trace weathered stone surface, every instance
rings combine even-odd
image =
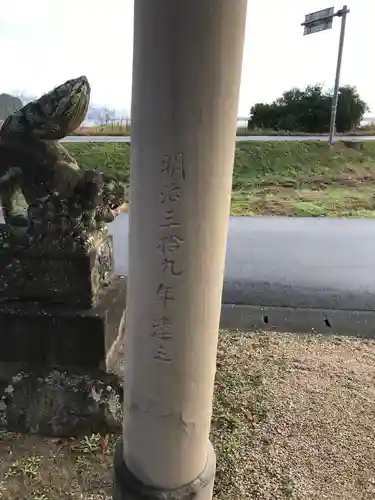
[[[46,303],[61,303],[84,307],[95,305],[96,296],[102,287],[108,285],[114,274],[113,243],[112,237],[106,231],[81,235],[80,245],[69,247],[63,245],[54,247],[46,243],[44,247],[42,240],[39,245],[29,241],[21,231],[16,235],[4,225],[0,227],[0,267],[2,271],[0,275],[0,301],[36,301]]]
[[[127,208],[124,186],[116,180],[94,171],[80,170],[79,165],[59,141],[74,130],[84,118],[90,98],[90,86],[86,77],[82,76],[68,81],[8,116],[0,129],[0,203],[6,225],[0,225],[0,425],[10,430],[60,436],[99,431],[118,427],[121,423],[120,383],[116,378],[105,373],[115,358],[116,345],[121,344],[124,322],[126,290],[125,282],[120,277],[114,278],[113,243],[106,225]]]
[[[113,375],[98,372],[88,375],[73,371],[49,370],[34,367],[22,370],[11,365],[0,363],[0,428],[10,431],[31,434],[37,434],[54,437],[76,436],[93,433],[120,432],[122,423],[122,381]]]
[[[0,176],[6,175],[10,169],[18,168],[19,172],[10,183],[0,183],[0,198],[4,211],[4,216],[7,223],[14,223],[14,214],[17,221],[17,197],[16,192],[20,189],[28,205],[54,191],[63,192],[69,192],[79,180],[79,168],[77,163],[59,141],[74,131],[84,119],[89,104],[91,88],[87,78],[83,76],[69,80],[34,101],[30,102],[8,115],[0,129]]]
[[[120,277],[116,277],[99,293],[96,305],[91,308],[67,307],[63,305],[32,302],[6,302],[0,303],[0,362],[23,363],[48,367],[76,367],[89,370],[96,369],[105,369],[107,356],[122,330],[124,322],[126,294],[126,282]]]

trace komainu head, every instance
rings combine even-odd
[[[53,91],[46,95],[46,106],[48,111],[48,96],[52,103],[52,111],[51,115],[54,119],[55,123],[49,133],[53,134],[55,130],[60,129],[62,133],[61,137],[54,137],[59,139],[74,132],[81,124],[85,118],[89,105],[91,90],[88,80],[84,75],[75,79],[68,80],[63,84],[55,88]],[[43,96],[40,101],[45,97]]]
[[[89,105],[91,90],[88,80],[84,75],[77,78],[69,80],[43,95],[40,98],[29,103],[17,111],[8,116],[4,122],[1,129],[1,135],[21,136],[24,135],[38,139],[51,140],[59,140],[72,133],[83,121],[86,115]]]

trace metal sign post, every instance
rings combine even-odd
[[[304,35],[306,35],[322,31],[332,28],[333,20],[334,17],[341,17],[341,26],[337,62],[334,89],[332,100],[332,104],[330,122],[329,137],[328,144],[332,147],[335,130],[337,108],[340,76],[346,24],[346,16],[350,11],[345,4],[342,9],[334,13],[334,7],[332,7],[306,15],[305,20],[302,24],[304,27]]]
[[[333,96],[332,101],[331,118],[330,122],[329,139],[328,144],[332,147],[333,138],[335,131],[336,118],[338,98],[340,76],[343,50],[345,33],[346,21],[346,16],[349,11],[345,5],[338,15],[341,17],[341,26],[339,44],[337,63],[336,70],[335,83]]]

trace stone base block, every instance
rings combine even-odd
[[[112,237],[107,234],[95,233],[86,236],[82,244],[75,247],[62,247],[58,249],[46,245],[40,248],[21,238],[7,241],[7,230],[0,226],[0,301],[34,301],[46,303],[61,303],[84,307],[90,307],[96,303],[96,297],[101,288],[109,283],[114,274],[113,242]]]
[[[202,473],[190,483],[173,490],[166,490],[150,486],[143,483],[132,473],[123,460],[123,444],[120,439],[117,446],[114,461],[114,473],[113,500],[212,500],[214,481],[216,469],[216,458],[214,450],[211,443],[208,443],[208,454],[206,467]]]
[[[17,432],[27,434],[37,434],[50,437],[76,437],[93,433],[121,433],[123,415],[122,404],[123,397],[122,390],[122,381],[116,376],[98,372],[90,375],[69,371],[39,369],[35,367],[22,370],[8,364],[0,363],[0,428],[9,432]]]
[[[36,303],[12,302],[0,303],[0,362],[17,363],[47,367],[75,367],[86,370],[106,369],[107,359],[110,355],[114,343],[121,334],[124,325],[126,294],[126,281],[120,277],[115,277],[112,282],[99,293],[95,307],[88,309],[75,308],[57,304],[43,305]]]

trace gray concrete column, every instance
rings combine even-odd
[[[166,498],[211,500],[215,470],[215,458],[209,438],[228,220],[230,205],[238,102],[247,4],[246,0],[135,0],[132,117],[132,158],[130,200],[129,269],[125,348],[124,401],[124,434],[115,459],[114,495],[116,499]]]

